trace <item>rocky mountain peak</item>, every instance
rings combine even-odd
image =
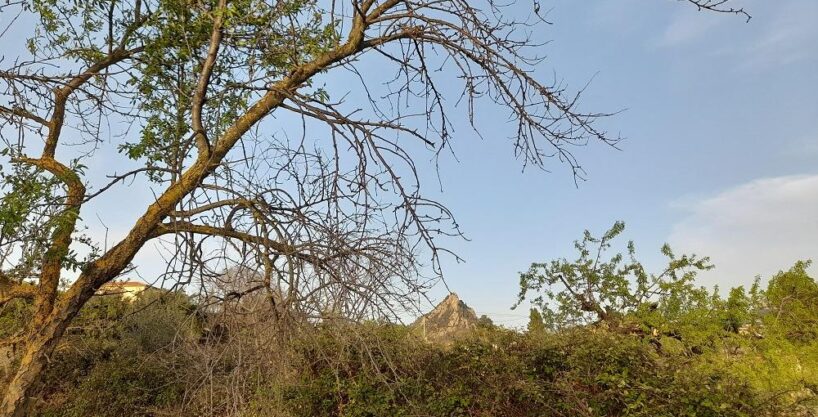
[[[417,320],[413,325],[419,330],[426,340],[446,343],[470,333],[477,326],[478,318],[474,310],[467,305],[454,293],[451,293],[434,308],[434,309]]]

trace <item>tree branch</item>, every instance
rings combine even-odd
[[[150,237],[153,238],[168,234],[182,233],[186,232],[212,236],[217,236],[235,239],[247,243],[261,245],[271,249],[281,255],[301,257],[300,259],[315,262],[314,257],[298,253],[298,249],[294,246],[264,237],[229,229],[206,225],[200,225],[182,221],[158,224],[153,233]]]
[[[209,157],[210,145],[202,120],[202,111],[205,101],[206,95],[213,69],[216,63],[222,37],[222,30],[224,18],[226,11],[226,0],[220,0],[217,10],[214,11],[215,15],[208,52],[202,67],[194,94],[192,100],[192,126],[197,146],[199,152]]]
[[[40,124],[44,126],[48,126],[49,122],[45,119],[37,115],[19,107],[8,108],[0,105],[0,112],[9,114],[25,118],[31,120]]]
[[[748,22],[751,20],[752,16],[742,8],[722,7],[731,0],[685,0],[694,5],[700,10],[706,10],[719,13],[726,13],[740,15],[744,16]]]
[[[72,241],[71,234],[74,232],[79,215],[80,208],[87,190],[76,172],[51,157],[33,158],[21,157],[12,159],[14,162],[25,163],[44,169],[52,174],[67,186],[67,195],[64,209],[56,216],[57,223],[51,237],[51,243],[43,257],[42,265],[39,282],[39,289],[35,299],[37,306],[38,316],[44,317],[52,311],[57,292],[63,259],[67,255]]]
[[[8,282],[0,285],[0,307],[15,299],[34,299],[37,293],[37,287],[33,285],[25,283],[16,283]]]

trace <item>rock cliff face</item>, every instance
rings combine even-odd
[[[454,293],[451,293],[430,312],[419,318],[413,325],[427,341],[441,343],[447,343],[464,336],[474,330],[477,326],[478,318],[474,310],[469,307]]]

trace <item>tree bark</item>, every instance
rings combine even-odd
[[[86,267],[83,273],[57,301],[55,282],[58,282],[60,269],[54,266],[48,270],[46,285],[40,285],[39,290],[52,290],[35,295],[37,309],[28,338],[24,342],[25,350],[20,366],[7,388],[0,406],[0,417],[21,417],[26,415],[30,405],[30,396],[41,381],[43,372],[67,327],[82,307],[100,286],[117,276],[128,264],[178,203],[216,169],[227,154],[247,131],[261,119],[283,103],[286,97],[317,73],[346,58],[360,52],[364,45],[365,19],[357,14],[346,42],[297,68],[268,91],[228,128],[209,150],[198,155],[197,159],[181,178],[162,193],[136,222],[124,239]],[[74,185],[71,195],[84,195],[85,190],[81,182],[73,178],[53,159],[54,143],[60,137],[55,127],[49,133],[43,158],[37,160],[29,159],[25,162],[43,165],[66,182]],[[105,67],[94,67],[77,79],[75,89],[91,76],[116,61],[105,61]],[[369,17],[375,19],[395,4],[398,0],[391,0],[380,5]],[[66,249],[69,244],[75,218],[72,218],[71,231],[58,235]],[[120,50],[114,58],[125,59]],[[61,127],[61,121],[54,126]]]
[[[50,314],[37,312],[32,320],[32,330],[23,342],[24,352],[20,364],[17,368],[15,375],[6,388],[0,407],[0,417],[22,417],[27,415],[31,407],[31,395],[39,385],[43,376],[43,372],[50,362],[50,358],[72,320],[76,317],[82,307],[93,295],[98,287],[89,285],[81,287],[73,286],[68,292],[58,299],[54,308]],[[86,272],[80,276],[80,279],[96,275]],[[109,275],[107,280],[98,280],[103,283],[115,275]]]
[[[16,374],[7,387],[0,409],[0,417],[21,417],[26,416],[30,408],[30,396],[33,390],[38,384],[49,361],[49,358],[54,351],[70,320],[63,317],[55,319],[47,318],[37,321],[43,324],[38,327],[36,331],[27,338],[24,344],[25,350]]]

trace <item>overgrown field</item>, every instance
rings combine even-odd
[[[766,290],[734,290],[726,300],[713,293],[677,308],[672,316],[665,305],[656,305],[648,313],[630,312],[617,319],[556,329],[543,323],[535,309],[527,331],[513,331],[483,323],[468,337],[443,345],[426,343],[408,326],[373,322],[353,324],[337,320],[320,323],[294,320],[273,324],[262,298],[246,298],[215,309],[201,309],[184,295],[151,293],[132,304],[111,296],[97,297],[86,308],[57,353],[33,405],[36,415],[53,417],[163,416],[816,416],[818,384],[818,285],[806,272],[804,263],[774,277]],[[1,330],[9,335],[29,307],[19,303],[3,309]]]

